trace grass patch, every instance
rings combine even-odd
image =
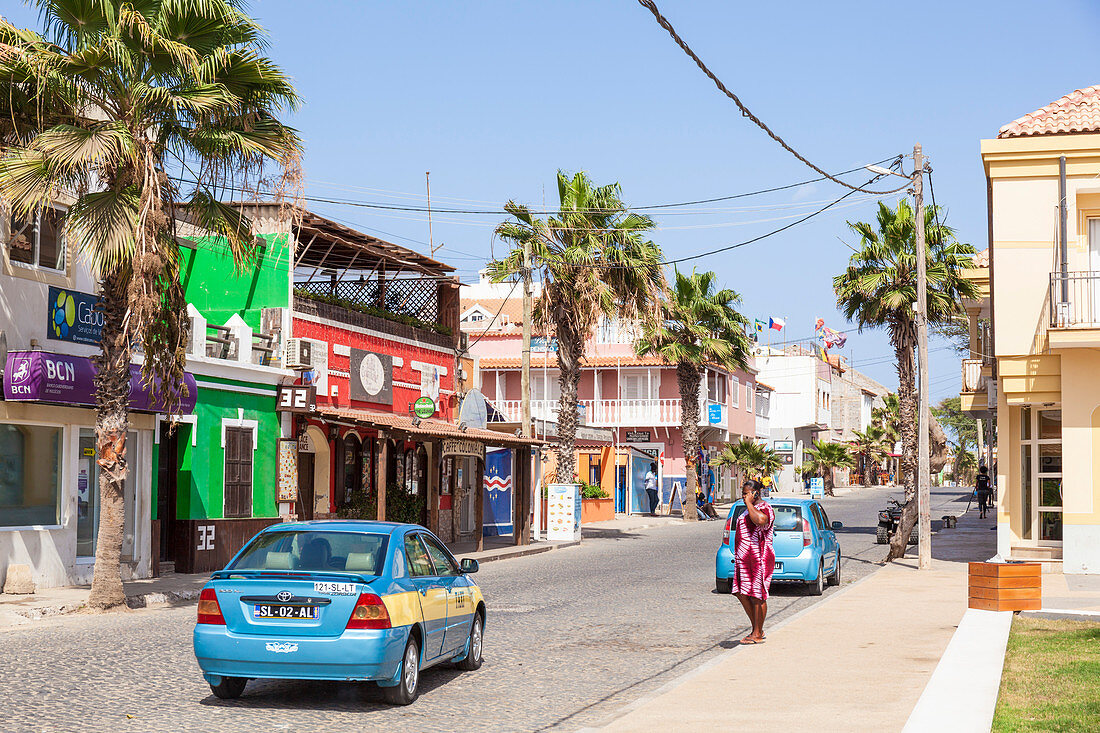
[[[991,731],[998,733],[1012,733],[1020,731],[1077,731],[1096,730],[1100,720],[1100,623],[1038,619],[1017,617],[1013,623],[1008,643],[997,706]]]

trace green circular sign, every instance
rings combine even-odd
[[[414,411],[415,415],[421,418],[430,418],[435,414],[436,406],[433,400],[430,397],[424,396],[416,400],[414,404]]]

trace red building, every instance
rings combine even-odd
[[[301,375],[286,391],[309,395],[305,402],[288,401],[292,423],[288,433],[297,436],[298,488],[291,512],[304,519],[343,516],[419,522],[448,542],[482,542],[484,517],[483,477],[486,447],[511,449],[514,474],[513,524],[517,544],[526,541],[530,509],[530,441],[456,422],[465,386],[457,361],[460,346],[458,281],[453,268],[421,254],[352,229],[308,211],[296,210],[290,227],[294,254],[288,286],[294,289],[286,343],[287,364]]]

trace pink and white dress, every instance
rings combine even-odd
[[[765,501],[758,501],[754,507],[765,514],[767,521],[764,525],[756,525],[751,519],[747,510],[738,517],[735,527],[735,549],[736,571],[732,586],[732,592],[767,600],[775,563],[772,534],[775,517],[774,510]]]

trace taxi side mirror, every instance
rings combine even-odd
[[[477,559],[465,558],[460,561],[460,568],[463,573],[474,573],[478,572],[479,566]]]
[[[833,530],[843,529],[843,523],[838,521],[833,521],[831,526]]]

